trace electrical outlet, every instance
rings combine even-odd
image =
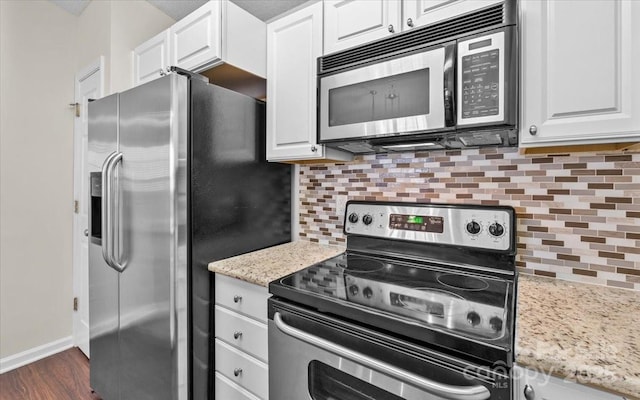
[[[344,215],[346,207],[346,203],[348,199],[349,198],[345,195],[337,195],[335,198],[336,202],[335,209],[336,209],[336,213],[338,217],[342,218]]]

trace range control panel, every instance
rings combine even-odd
[[[350,234],[411,241],[472,247],[493,250],[508,250],[516,246],[512,242],[515,222],[513,209],[501,207],[479,207],[455,205],[427,204],[403,205],[399,204],[379,203],[349,202],[346,209],[345,220],[345,233]]]

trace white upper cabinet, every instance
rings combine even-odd
[[[223,62],[242,69],[260,77],[266,77],[266,24],[228,0],[212,0],[207,3],[172,26],[170,30],[172,48],[171,55],[171,64],[192,71],[201,71]]]
[[[169,64],[169,32],[166,30],[150,39],[133,50],[134,64],[133,72],[134,76],[134,86],[144,83],[157,78],[165,73],[166,68]]]
[[[316,88],[317,58],[322,55],[322,3],[318,2],[268,24],[267,33],[267,159],[271,161],[286,161],[328,159],[347,160],[353,158],[350,154],[331,149],[317,144]]]
[[[401,30],[401,0],[324,0],[324,54],[328,54],[388,36]]]
[[[404,30],[438,22],[455,16],[460,15],[498,3],[503,0],[403,0],[402,10],[403,14],[402,29]]]
[[[467,13],[501,2],[501,0],[324,0],[324,54],[328,54],[366,43],[415,28]]]
[[[189,70],[194,70],[204,65],[215,63],[221,59],[221,15],[222,1],[209,1],[192,13],[175,23],[169,30],[172,46],[170,64]]]
[[[211,0],[173,25],[165,31],[134,49],[134,81],[135,85],[157,78],[171,65],[199,73],[224,62],[263,78],[266,78],[266,24],[228,0]]]
[[[640,2],[625,0],[598,0],[577,1],[522,1],[522,84],[521,89],[523,106],[520,133],[520,143],[523,147],[639,141],[640,135]]]

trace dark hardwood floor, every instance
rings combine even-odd
[[[89,361],[77,347],[65,351],[0,375],[0,400],[99,400],[99,396],[92,394],[89,384]]]

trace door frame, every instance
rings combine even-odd
[[[74,113],[73,152],[73,196],[74,202],[78,201],[81,207],[86,206],[89,197],[77,192],[82,188],[81,179],[85,179],[80,175],[83,169],[81,165],[82,160],[86,160],[86,149],[81,148],[82,141],[81,134],[79,127],[82,122],[82,118],[76,117]],[[76,298],[80,296],[82,292],[81,265],[82,246],[81,242],[84,229],[89,228],[80,226],[80,221],[79,214],[74,212],[73,217],[73,267],[72,271],[73,281],[73,297]],[[101,55],[98,59],[76,72],[74,82],[74,102],[78,104],[81,100],[79,89],[82,82],[96,73],[98,74],[98,82],[97,92],[99,98],[105,96],[105,57]],[[72,321],[73,343],[76,348],[79,344],[81,335],[80,326],[80,313],[72,309]],[[80,306],[88,307],[89,303],[88,297],[85,304]],[[81,113],[86,112],[86,108],[81,106]]]

